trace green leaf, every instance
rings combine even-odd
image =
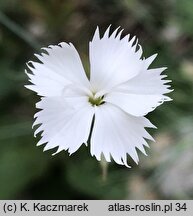
[[[7,148],[3,148],[4,151],[0,153],[0,199],[13,199],[17,197],[26,186],[34,180],[43,175],[46,170],[47,166],[47,160],[44,154],[42,158],[40,155],[40,151],[35,147],[27,142],[21,145],[18,140],[12,142],[9,139],[9,143],[1,143],[2,145],[6,144]]]

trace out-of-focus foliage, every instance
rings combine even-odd
[[[119,1],[113,0],[33,0],[29,1],[23,0],[0,1],[0,150],[0,199],[184,199],[193,199],[193,84],[193,0],[164,0],[160,1],[150,0],[123,0]],[[174,102],[166,103],[148,116],[154,124],[158,127],[157,131],[150,131],[155,137],[157,143],[150,143],[151,148],[148,152],[149,158],[140,154],[140,162],[139,166],[132,163],[133,168],[129,169],[110,163],[108,169],[108,174],[105,182],[102,177],[100,164],[90,156],[89,149],[84,146],[70,158],[66,152],[62,152],[58,155],[52,156],[53,151],[43,152],[41,147],[34,146],[38,139],[33,138],[33,133],[31,127],[35,110],[35,104],[38,100],[37,96],[23,87],[27,82],[27,78],[24,73],[25,64],[28,60],[33,59],[33,53],[50,44],[56,44],[62,41],[72,42],[78,49],[84,62],[85,68],[89,69],[88,56],[88,42],[91,38],[97,25],[103,30],[111,23],[114,29],[119,26],[125,29],[124,34],[130,33],[137,36],[144,49],[144,56],[147,57],[155,52],[160,54],[153,66],[168,66],[167,74],[172,81],[172,87],[176,90],[170,94]]]

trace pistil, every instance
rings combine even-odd
[[[90,96],[88,100],[89,102],[89,104],[90,102],[92,106],[97,106],[101,105],[105,103],[103,100],[104,96],[96,97],[95,98],[95,94],[92,95],[94,96]]]

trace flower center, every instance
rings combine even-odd
[[[88,98],[89,103],[93,106],[97,106],[101,105],[105,103],[105,101],[103,101],[104,96],[96,97],[95,98],[95,94],[92,95],[94,96],[89,96],[89,100]]]

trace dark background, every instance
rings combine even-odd
[[[193,79],[193,0],[187,0],[100,0],[29,0],[0,0],[0,7],[0,199],[193,199]],[[125,29],[124,34],[130,33],[137,36],[143,48],[145,58],[155,53],[159,53],[158,57],[152,67],[168,66],[167,75],[172,81],[172,87],[176,90],[170,94],[173,100],[157,108],[154,112],[147,116],[159,129],[149,131],[155,137],[156,143],[150,143],[151,149],[147,149],[149,157],[140,154],[140,162],[138,166],[131,161],[132,169],[128,169],[113,163],[109,163],[107,181],[102,180],[100,163],[90,156],[89,149],[83,146],[76,153],[69,157],[66,152],[62,152],[55,156],[51,155],[55,150],[43,152],[43,147],[35,147],[38,139],[33,138],[33,132],[31,128],[33,117],[36,111],[35,104],[39,99],[35,94],[23,87],[27,82],[27,78],[24,72],[26,62],[34,58],[32,53],[39,52],[40,48],[63,41],[72,42],[78,50],[86,68],[88,68],[88,43],[92,37],[95,29],[98,24],[103,32],[112,23],[112,30],[119,26]]]

